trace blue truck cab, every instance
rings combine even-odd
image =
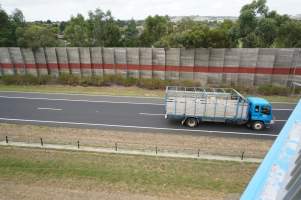
[[[248,105],[249,103],[248,120],[248,125],[252,127],[252,129],[257,130],[261,130],[265,128],[269,128],[271,123],[272,124],[274,123],[273,119],[272,110],[272,105],[266,100],[262,98],[256,97],[247,97]]]

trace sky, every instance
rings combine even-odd
[[[105,11],[107,10],[111,10],[113,16],[117,19],[143,19],[150,15],[187,16],[191,15],[210,16],[238,16],[241,7],[246,4],[251,2],[253,0],[58,0],[1,0],[0,3],[2,8],[6,10],[6,12],[11,13],[16,8],[21,9],[25,17],[26,21],[30,21],[41,20],[45,21],[49,19],[52,21],[64,21],[69,20],[72,15],[74,16],[78,13],[80,13],[87,17],[88,11],[99,8]],[[301,14],[301,0],[268,0],[267,3],[270,9],[271,10],[275,10],[279,13],[292,15]]]

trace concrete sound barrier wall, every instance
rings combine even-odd
[[[239,49],[227,49],[225,50],[224,69],[223,74],[223,78],[222,82],[227,85],[237,85],[238,81],[238,75],[239,77],[238,71],[238,67],[240,64],[240,53]]]
[[[293,65],[293,61],[295,52],[295,49],[279,49],[276,55],[276,57],[273,70],[272,81],[273,84],[284,85],[285,87],[288,83],[290,74],[291,66]]]
[[[103,61],[104,61],[103,65],[104,71],[104,75],[114,75],[115,73],[115,63],[114,48],[103,48]]]
[[[57,61],[58,63],[59,71],[62,75],[62,73],[67,74],[71,73],[70,72],[69,66],[69,62],[68,58],[67,49],[63,47],[59,47],[57,48],[56,49]]]
[[[152,48],[140,48],[140,78],[152,78]]]
[[[208,78],[208,83],[211,84],[217,85],[222,84],[223,76],[223,69],[224,63],[225,49],[210,49],[210,55],[209,66],[208,73],[209,71]]]
[[[126,77],[128,76],[127,65],[127,52],[126,48],[115,48],[115,62],[116,70],[116,74],[120,75],[124,77]]]
[[[165,54],[165,50],[162,48],[156,48],[152,49],[152,55],[153,73],[153,78],[158,79],[165,80],[165,65],[166,61]]]
[[[201,48],[197,48],[199,49],[195,49],[195,57],[194,76],[194,80],[205,86],[208,82],[208,74],[210,54],[210,50],[209,49]]]
[[[166,80],[179,80],[180,78],[180,72],[179,74],[180,68],[180,63],[181,53],[181,49],[175,48],[165,49],[166,53]]]
[[[39,75],[48,75],[48,70],[47,63],[45,55],[45,51],[44,48],[39,48],[33,51],[37,69]]]
[[[37,76],[38,74],[38,73],[35,61],[34,55],[32,49],[28,48],[22,48],[21,51],[23,56],[26,69],[26,73],[32,75]]]
[[[180,59],[180,80],[194,80],[194,76],[195,54],[195,49],[186,49],[182,48],[180,51],[181,56]]]
[[[139,48],[127,48],[127,57],[128,75],[129,77],[138,78],[140,78],[140,69],[139,52]]]
[[[278,49],[261,48],[259,51],[258,57],[256,70],[255,75],[255,79],[256,85],[271,84],[273,71],[274,66]]]
[[[91,59],[90,53],[90,49],[87,47],[82,47],[80,49],[79,47],[80,63],[81,72],[82,76],[92,76]]]
[[[291,75],[291,80],[294,81],[301,83],[301,48],[295,50],[294,60],[291,72],[292,76]]]
[[[81,76],[80,63],[79,49],[76,47],[69,47],[71,48],[67,48],[68,63],[70,70],[70,71],[72,75]]]
[[[11,59],[12,62],[15,70],[15,73],[20,75],[24,75],[26,73],[25,68],[24,60],[22,55],[21,50],[19,47],[10,47],[8,48]]]
[[[259,49],[255,48],[245,48],[243,49],[239,49],[240,51],[240,61],[238,66],[239,66],[237,71],[239,72],[238,79],[238,84],[242,86],[254,86],[252,85],[256,84],[255,79],[256,68],[258,59]]]
[[[13,75],[14,73],[14,69],[13,64],[11,60],[10,54],[8,48],[4,47],[0,47],[0,60],[2,72],[2,75]]]
[[[47,64],[47,65],[49,72],[50,75],[56,77],[59,75],[59,72],[57,60],[56,52],[55,48],[47,48],[49,47],[45,48],[45,56]]]
[[[103,63],[102,48],[100,47],[92,47],[90,48],[91,58],[91,63],[94,76],[95,75],[99,76],[103,76]]]

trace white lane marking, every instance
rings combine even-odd
[[[295,109],[293,109],[273,109],[273,111],[291,111]]]
[[[164,114],[160,114],[150,113],[138,113],[141,115],[156,116],[164,116]]]
[[[56,101],[62,101],[77,102],[81,102],[98,103],[103,103],[120,104],[125,104],[142,105],[157,105],[161,106],[165,104],[148,103],[132,102],[119,102],[105,101],[101,101],[83,100],[65,99],[59,99],[45,98],[41,98],[23,97],[16,97],[4,96],[0,96],[0,98],[13,99],[18,99],[35,100],[39,100]]]
[[[91,94],[77,93],[66,93],[48,92],[30,92],[22,91],[24,92],[16,91],[0,91],[0,93],[9,93],[26,94],[45,94],[49,95],[53,94],[60,95],[79,96],[85,96],[90,97],[88,96],[95,97],[115,97],[120,98],[118,97],[125,98],[133,98],[140,99],[138,98],[145,99],[165,99],[162,97],[154,97],[136,96],[127,96],[109,95],[104,95],[98,94],[100,95],[95,94]]]
[[[271,102],[269,103],[276,104],[285,104],[292,105],[296,105],[298,102],[293,103],[291,102]]]
[[[252,133],[244,132],[240,132],[220,131],[209,130],[195,129],[184,129],[168,128],[152,127],[136,126],[124,125],[104,124],[89,123],[79,122],[68,122],[58,121],[38,120],[21,119],[7,118],[0,118],[0,120],[5,121],[25,122],[31,122],[45,124],[60,124],[79,125],[96,126],[111,127],[126,128],[143,129],[158,130],[177,131],[195,132],[218,133],[225,134],[240,135],[263,136],[272,137],[276,137],[279,135],[272,134]]]
[[[47,110],[58,111],[62,111],[62,109],[54,108],[45,108],[39,107],[36,109],[41,110]]]
[[[286,122],[288,120],[273,120],[276,122]]]

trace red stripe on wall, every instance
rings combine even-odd
[[[301,75],[301,68],[296,68],[295,73],[297,75]]]
[[[203,67],[205,66],[195,66],[194,68],[194,72],[208,72],[208,67],[207,66]]]
[[[16,63],[15,62],[14,67],[20,69],[24,69],[25,67],[26,66],[22,63]]]
[[[126,65],[128,66],[128,70],[140,70],[140,65],[130,64]]]
[[[43,63],[37,63],[36,65],[38,69],[47,69],[47,64]]]
[[[280,67],[282,68],[274,68],[273,70],[273,74],[280,74],[278,75],[285,74],[290,74],[290,68]]]
[[[7,69],[9,69],[13,68],[13,64],[9,63],[1,63],[2,68]]]
[[[96,64],[92,63],[91,65],[93,69],[103,69],[103,68],[102,64],[100,64],[94,63]]]
[[[153,65],[152,67],[154,71],[165,71],[165,66],[157,65]]]
[[[69,63],[69,67],[75,69],[80,69],[81,65],[82,64],[74,63]]]
[[[239,66],[237,72],[234,73],[248,73],[251,74],[249,73],[254,74],[256,73],[256,67],[241,66],[240,68]]]
[[[153,66],[151,65],[140,65],[140,70],[152,71],[153,70]]]
[[[259,67],[261,68],[256,68],[256,74],[273,74],[273,68],[269,68]]]
[[[91,69],[91,64],[89,63],[81,63],[80,66],[82,69]]]
[[[114,64],[103,64],[103,68],[106,69],[114,69]]]
[[[27,67],[25,68],[30,69],[36,69],[36,64],[30,64],[28,63],[24,65]]]
[[[119,70],[127,70],[127,68],[126,64],[115,64],[116,69]]]
[[[58,64],[59,68],[64,69],[69,69],[69,65],[65,63],[60,63]]]
[[[47,65],[49,69],[58,69],[58,64],[56,63],[48,63]]]

